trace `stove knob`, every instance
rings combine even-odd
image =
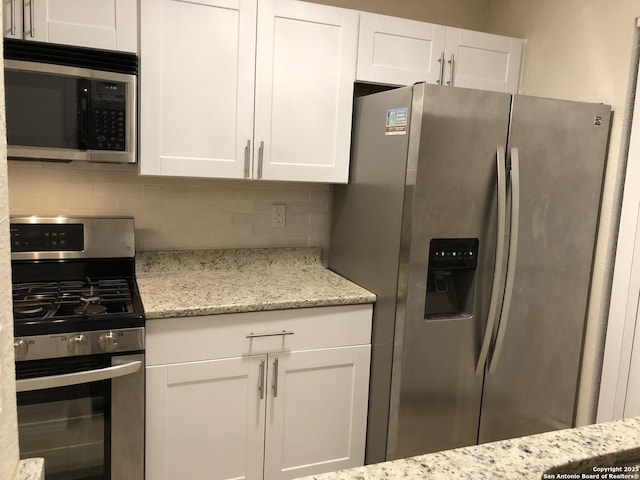
[[[112,352],[117,349],[118,345],[117,338],[115,332],[110,331],[99,336],[99,344],[103,351],[108,352]]]
[[[89,339],[83,334],[79,334],[71,337],[67,340],[67,346],[70,353],[74,355],[79,355],[88,354],[90,350],[90,346]]]
[[[20,339],[14,339],[14,345],[15,359],[17,360],[21,360],[25,358],[27,354],[29,349],[28,345],[24,340]]]

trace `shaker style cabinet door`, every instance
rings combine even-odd
[[[362,81],[401,85],[409,85],[420,82],[503,92],[516,93],[518,87],[523,40],[389,16],[362,13],[359,32],[357,80]]]
[[[446,33],[444,85],[511,93],[517,93],[518,88],[523,40],[479,32],[448,27]]]
[[[348,179],[353,91],[355,76],[358,36],[359,12],[294,0],[260,0],[258,8],[258,21],[254,153],[254,178],[260,179],[346,183]]]
[[[48,0],[5,0],[3,5],[4,37],[87,47],[132,52],[137,52],[137,25],[138,13],[136,0],[68,0],[64,1]]]
[[[266,376],[266,355],[146,367],[147,408],[146,413],[146,480],[206,479],[262,479],[263,471],[265,408],[265,395],[261,393]]]
[[[424,22],[363,12],[360,19],[356,80],[388,84],[407,85],[423,81],[431,84],[440,83],[443,74],[442,61],[444,54],[445,31],[446,27]]]
[[[363,465],[366,427],[370,353],[370,345],[355,346],[293,352],[269,356],[269,400],[267,404],[267,420],[265,450],[265,480],[288,479]]]
[[[253,118],[256,12],[257,0],[141,0],[140,45],[140,174],[203,177],[240,178],[249,177],[250,144],[253,134]]]

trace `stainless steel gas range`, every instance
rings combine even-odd
[[[23,458],[45,457],[45,476],[49,480],[109,480],[123,479],[142,480],[144,469],[144,313],[135,279],[134,219],[127,217],[12,217],[10,221],[17,398],[20,451]]]

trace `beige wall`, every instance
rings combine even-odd
[[[486,26],[489,14],[489,0],[313,0],[314,3],[318,3],[400,17],[409,18],[444,25],[484,31]]]
[[[631,59],[632,43],[636,17],[640,17],[640,3],[636,0],[591,0],[587,2],[580,0],[490,0],[490,12],[487,31],[527,39],[520,90],[523,94],[611,104],[614,113],[601,213],[601,217],[588,322],[578,419],[578,423],[591,423],[595,418],[595,404],[599,380],[610,289],[610,277],[613,263],[621,189],[624,176],[624,161],[619,157]]]
[[[11,298],[10,253],[9,242],[9,210],[7,202],[7,175],[5,119],[4,98],[4,70],[2,66],[2,55],[0,55],[0,273],[0,421],[0,479],[12,479],[19,459],[18,443],[13,343],[13,316]],[[0,18],[2,10],[2,5],[0,5]]]

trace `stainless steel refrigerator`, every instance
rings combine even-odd
[[[358,98],[355,107],[350,184],[334,187],[332,238],[328,267],[375,293],[366,462],[371,463],[573,426],[611,110],[609,106],[419,84]]]

